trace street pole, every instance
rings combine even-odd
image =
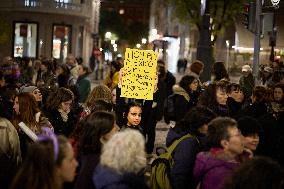
[[[229,52],[230,44],[229,40],[226,40],[227,53],[226,62],[226,67],[228,73],[229,71]]]
[[[202,21],[200,30],[199,35],[199,39],[197,47],[197,54],[196,59],[202,61],[204,64],[204,70],[200,77],[200,78],[202,81],[206,81],[210,80],[211,66],[213,62],[213,53],[211,41],[211,34],[209,30],[210,24],[210,12],[209,8],[210,0],[206,0],[206,6],[204,15],[202,17]]]
[[[276,35],[275,20],[276,20],[275,15],[275,7],[273,10],[273,23],[272,30],[270,38],[271,38],[271,48],[270,61],[273,62],[274,62],[275,59],[274,48],[276,44],[275,45],[276,41]]]
[[[260,44],[261,26],[261,18],[260,18],[262,10],[262,0],[256,0],[256,4],[255,21],[255,29],[254,44],[254,48],[253,65],[253,76],[254,74],[256,84],[258,84],[259,72],[259,60],[260,48]]]

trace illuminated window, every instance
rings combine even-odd
[[[37,47],[37,33],[38,25],[35,23],[23,23],[17,22],[15,23],[14,24],[14,54],[13,52],[14,57],[36,57]]]
[[[71,51],[71,26],[61,25],[54,25],[53,28],[53,32],[52,51],[52,57],[61,60],[59,61],[63,61]]]

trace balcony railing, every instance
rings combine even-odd
[[[9,0],[10,2],[3,0],[5,5],[5,1],[7,2],[5,8],[22,11],[42,12],[47,13],[63,14],[68,15],[73,15],[85,17],[90,17],[91,13],[91,8],[86,5],[85,3],[81,3],[81,1],[79,0]]]

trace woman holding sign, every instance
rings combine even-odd
[[[119,80],[119,71],[121,67],[120,64],[115,61],[112,61],[110,65],[110,71],[106,78],[105,79],[103,83],[104,84],[110,88],[111,90],[111,91],[117,87]]]

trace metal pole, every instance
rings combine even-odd
[[[271,35],[273,36],[269,36],[273,38],[274,38],[276,34],[275,23],[276,18],[275,17],[275,7],[273,10],[273,23]],[[274,42],[272,42],[271,47],[270,61],[273,62],[274,62],[275,58],[274,50],[275,44]],[[275,41],[276,42],[276,38]]]
[[[227,67],[227,72],[229,72],[229,47],[227,47],[227,56],[226,60],[227,64],[226,63]]]
[[[254,45],[254,49],[253,66],[253,74],[255,78],[256,84],[258,84],[259,68],[259,59],[260,49],[260,45],[261,25],[261,18],[260,18],[262,10],[262,0],[256,0],[256,4],[255,21],[255,30]]]

